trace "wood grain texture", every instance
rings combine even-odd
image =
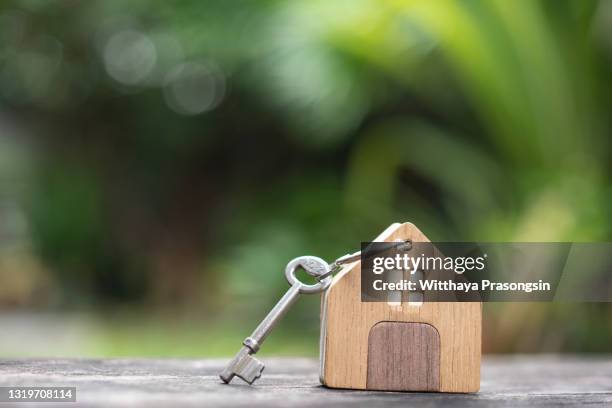
[[[229,385],[223,384],[217,376],[230,359],[0,359],[0,386],[66,386],[77,387],[77,403],[61,404],[37,404],[43,407],[141,407],[145,408],[160,407],[250,407],[320,407],[324,408],[335,407],[441,407],[445,408],[466,407],[575,407],[579,406],[608,407],[612,406],[612,355],[529,355],[484,356],[482,370],[483,381],[481,391],[475,394],[407,393],[329,389],[320,385],[317,377],[318,359],[260,357],[267,365],[263,375],[253,386],[237,381]],[[34,404],[14,403],[0,406],[30,407]]]
[[[369,335],[367,377],[367,388],[372,390],[395,391],[440,391],[440,340],[438,332],[433,326],[421,323],[389,322],[380,322],[372,328]]]
[[[426,302],[420,307],[409,306],[405,301],[395,307],[383,302],[361,302],[361,278],[360,261],[347,265],[336,275],[332,284],[322,297],[321,360],[320,380],[325,386],[338,388],[367,389],[368,345],[368,336],[372,327],[382,321],[427,323],[435,327],[440,336],[440,392],[477,392],[480,387],[481,333],[481,302]],[[398,239],[409,239],[415,242],[430,242],[424,234],[410,223],[392,225],[374,241],[389,242]]]

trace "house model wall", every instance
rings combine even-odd
[[[337,388],[407,391],[474,392],[480,389],[481,325],[482,314],[480,302],[425,302],[418,306],[408,304],[407,299],[403,297],[401,303],[391,304],[384,302],[361,302],[361,267],[358,261],[347,265],[336,275],[332,284],[322,297],[321,362],[321,381],[325,386]],[[426,236],[411,223],[395,223],[384,232],[374,241],[389,242],[400,240],[410,240],[414,242],[429,242]]]

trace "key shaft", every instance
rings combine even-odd
[[[290,307],[296,302],[300,295],[300,290],[301,284],[295,282],[287,291],[257,327],[250,336],[246,338],[243,344],[251,349],[255,353],[258,351],[261,345],[271,331],[286,314]]]

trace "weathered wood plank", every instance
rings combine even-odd
[[[371,407],[394,406],[400,407],[417,406],[544,406],[596,404],[612,405],[612,356],[575,357],[567,356],[541,356],[485,357],[483,362],[481,391],[475,394],[401,393],[327,389],[319,385],[318,378],[318,361],[313,359],[288,359],[264,358],[267,367],[262,378],[251,388],[238,380],[230,385],[222,385],[217,375],[227,360],[184,360],[172,359],[162,360],[140,359],[84,360],[0,360],[0,386],[76,386],[79,405],[96,406],[278,406],[367,406]]]

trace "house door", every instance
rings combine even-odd
[[[440,391],[440,339],[438,331],[432,325],[421,323],[391,322],[381,322],[372,327],[369,334],[368,347],[367,389],[395,391]]]

